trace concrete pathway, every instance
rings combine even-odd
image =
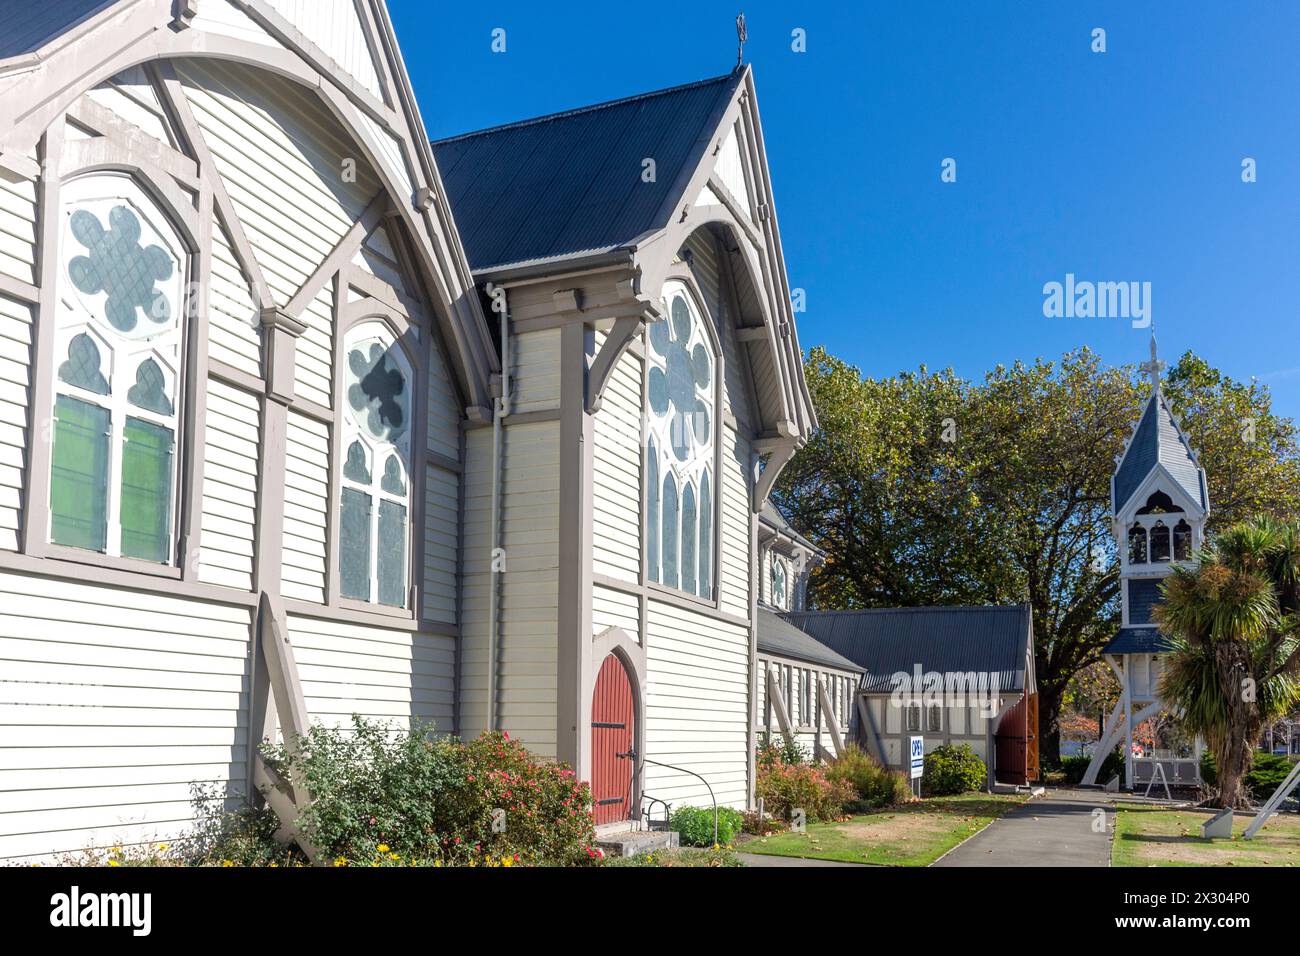
[[[938,867],[1109,867],[1114,814],[1113,795],[1095,791],[1052,791],[1010,811],[933,864]],[[1098,808],[1105,809],[1107,826],[1100,833],[1094,830],[1094,812]]]

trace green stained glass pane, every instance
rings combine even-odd
[[[379,533],[377,563],[379,598],[379,603],[402,608],[406,602],[406,539],[407,511],[405,506],[386,500],[381,500],[379,514]]]
[[[370,522],[372,500],[370,495],[350,488],[343,488],[342,493],[340,530],[340,582],[341,592],[344,597],[370,601]]]
[[[98,551],[106,550],[107,534],[107,500],[110,416],[107,410],[71,397],[61,395],[56,398],[50,493],[51,523],[51,539],[54,543]]]
[[[123,555],[166,564],[170,558],[170,534],[171,482],[174,447],[174,436],[171,429],[128,416],[126,422],[122,449],[121,536],[121,551]]]

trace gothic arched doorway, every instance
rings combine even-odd
[[[635,765],[636,707],[632,679],[619,655],[611,653],[605,657],[596,679],[592,707],[592,788],[595,823],[599,825],[629,819],[633,810],[633,781]]]

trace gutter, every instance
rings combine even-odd
[[[501,369],[499,391],[494,404],[491,486],[489,570],[490,577],[489,600],[487,731],[491,732],[496,729],[498,686],[498,648],[500,635],[501,577],[503,570],[502,486],[503,474],[503,424],[511,409],[509,314],[506,289],[489,283],[487,289],[492,299],[492,310],[500,315]]]

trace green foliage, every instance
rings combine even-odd
[[[1254,756],[1251,768],[1244,778],[1247,789],[1255,800],[1264,801],[1271,797],[1293,768],[1293,762],[1285,755],[1256,752]],[[1216,786],[1218,776],[1217,765],[1213,752],[1208,749],[1202,752],[1200,767],[1202,779],[1210,786]]]
[[[714,807],[700,807],[684,806],[675,810],[671,817],[671,828],[679,833],[680,840],[685,846],[714,846]],[[728,807],[717,807],[717,845],[729,846],[743,827],[743,814],[738,810]]]
[[[974,604],[1032,603],[1044,757],[1051,757],[1061,700],[1074,673],[1096,661],[1120,621],[1117,562],[1109,521],[1110,475],[1150,392],[1148,379],[1133,367],[1107,369],[1087,349],[1065,354],[1059,361],[997,367],[977,383],[925,368],[874,380],[817,347],[805,360],[805,375],[819,418],[819,429],[783,472],[773,495],[777,503],[797,527],[829,556],[810,581],[810,605],[837,608]],[[1300,461],[1295,423],[1273,414],[1266,387],[1236,383],[1188,352],[1169,372],[1164,388],[1207,469],[1214,525],[1253,513],[1296,514],[1300,509]],[[1253,422],[1255,442],[1245,442],[1246,421]]]
[[[764,809],[774,817],[781,820],[790,820],[795,811],[802,811],[808,820],[817,821],[833,820],[842,816],[846,804],[856,798],[856,792],[846,780],[830,780],[821,768],[802,763],[788,764],[778,758],[759,765],[756,778],[755,796],[763,801]]]
[[[779,743],[773,741],[771,734],[765,732],[760,735],[757,758],[759,764],[779,761],[788,765],[811,764],[810,751],[788,732],[782,732]]]
[[[944,796],[960,794],[981,789],[985,786],[987,770],[984,762],[967,744],[957,745],[941,745],[925,756],[922,784],[923,794],[930,796]]]
[[[305,788],[313,797],[297,821],[308,838],[331,859],[344,863],[375,862],[378,846],[386,847],[379,862],[449,865],[486,863],[570,865],[590,862],[596,858],[589,787],[565,767],[536,760],[524,747],[502,734],[485,734],[467,743],[428,735],[431,728],[397,729],[354,716],[351,730],[314,726],[293,748],[270,748],[268,757],[284,777]]]
[[[845,780],[855,791],[857,798],[848,805],[847,809],[859,813],[907,802],[911,797],[910,785],[903,774],[883,767],[872,757],[855,744],[848,744],[841,755],[829,765],[826,771],[827,777],[833,781]]]
[[[1079,754],[1062,758],[1061,769],[1064,775],[1064,784],[1075,785],[1081,782],[1092,759],[1090,754]],[[1122,777],[1124,770],[1124,757],[1118,748],[1106,756],[1099,771],[1097,783],[1104,784],[1117,774]]]
[[[1300,657],[1295,633],[1300,625],[1300,526],[1262,518],[1236,524],[1219,533],[1194,567],[1176,566],[1162,586],[1164,600],[1156,609],[1158,623],[1174,648],[1161,679],[1160,694],[1180,716],[1180,725],[1188,735],[1200,735],[1216,754],[1215,801],[1222,806],[1246,806],[1253,752],[1247,742],[1257,740],[1263,727],[1291,711],[1300,700]]]

